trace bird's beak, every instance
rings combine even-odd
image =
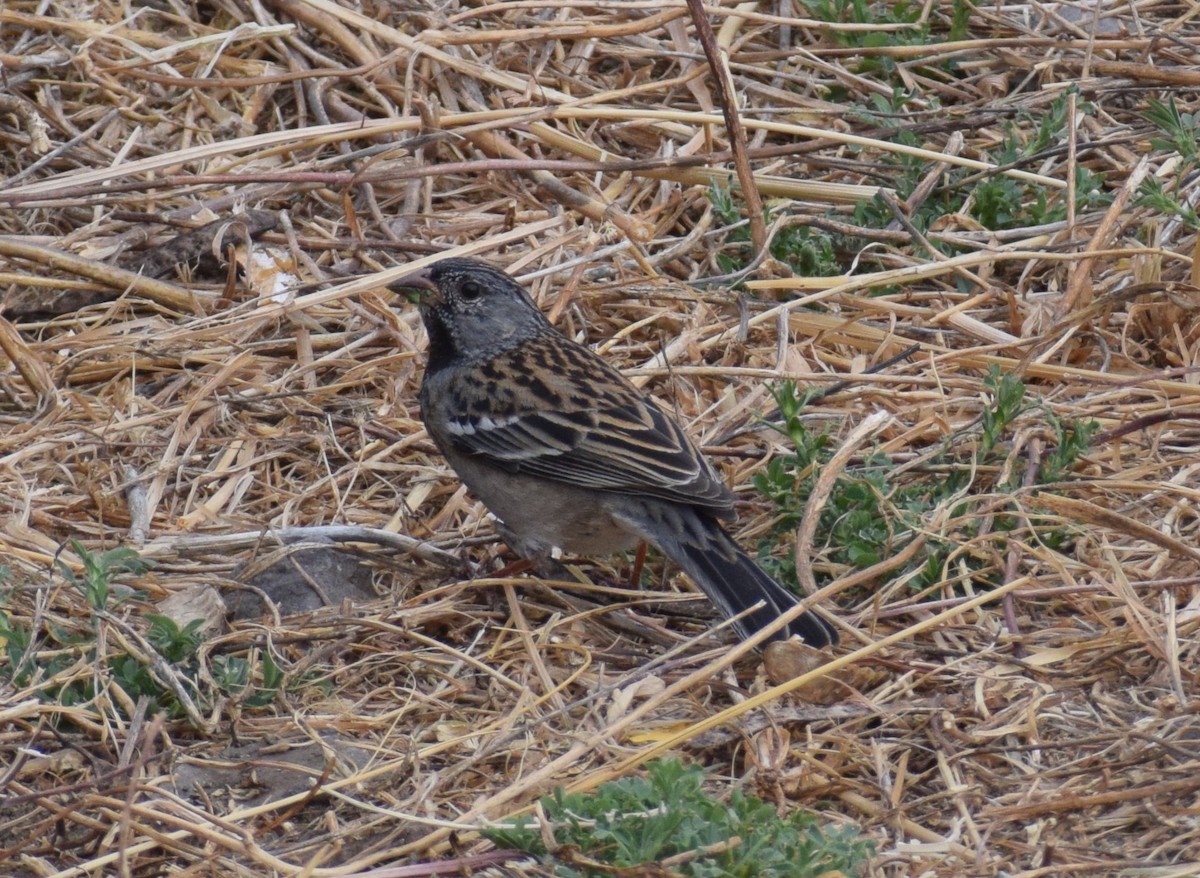
[[[387,286],[389,290],[400,295],[406,296],[415,303],[441,304],[442,299],[440,290],[431,277],[429,267],[403,276]]]

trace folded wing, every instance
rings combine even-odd
[[[614,400],[596,400],[595,406],[565,411],[552,408],[499,415],[460,417],[450,422],[448,440],[460,451],[485,458],[503,468],[585,488],[661,498],[699,507],[721,518],[732,514],[732,495],[682,429],[656,405],[631,396],[616,405]]]

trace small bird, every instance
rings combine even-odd
[[[732,494],[685,432],[662,408],[597,355],[554,329],[525,289],[499,269],[474,259],[448,258],[388,285],[394,293],[418,292],[420,312],[429,337],[428,360],[419,396],[426,430],[463,483],[501,521],[501,535],[517,553],[529,559],[546,558],[554,547],[579,555],[605,555],[624,551],[647,539],[681,568],[728,619],[750,610],[732,625],[742,638],[752,636],[799,600],[759,568],[719,524],[734,518]],[[805,612],[776,636],[798,635],[810,646],[821,647],[838,641],[834,627],[813,612]]]

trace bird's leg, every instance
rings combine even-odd
[[[501,520],[495,519],[496,532],[520,559],[502,568],[502,573],[496,575],[510,575],[531,570],[537,578],[553,580],[570,581],[574,579],[563,565],[552,557],[552,547],[539,542],[522,538],[509,528]]]
[[[519,558],[506,564],[492,574],[494,577],[501,578],[514,576],[534,569],[535,565],[533,561],[525,558]]]
[[[638,543],[629,578],[629,586],[632,590],[640,587],[648,549],[647,541],[643,540]]]

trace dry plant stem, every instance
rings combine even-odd
[[[822,468],[806,504],[801,522],[797,529],[794,556],[797,577],[803,593],[811,595],[818,591],[809,561],[812,554],[814,538],[821,512],[827,502],[833,487],[848,462],[858,451],[859,446],[870,436],[881,430],[892,417],[888,412],[878,411],[868,416],[848,434],[835,454]]]
[[[28,138],[30,147],[34,153],[44,156],[52,150],[52,146],[46,130],[46,124],[43,118],[29,102],[9,94],[0,94],[0,113],[9,114],[16,118],[21,128]]]
[[[885,140],[865,137],[790,123],[761,119],[741,119],[744,128],[800,138],[828,139],[841,144],[856,146],[904,155],[936,163],[944,161],[952,165],[986,173],[995,173],[998,169],[994,164],[961,156],[954,156],[918,147],[913,147]],[[624,110],[620,115],[609,108],[566,106],[550,111],[550,117],[582,120],[627,118],[652,122],[684,124],[688,125],[721,124],[724,118],[708,113],[655,110]],[[1017,169],[1008,169],[1000,172],[1006,176],[1055,189],[1065,189],[1065,182],[1056,178]]]
[[[1200,86],[1200,73],[1190,66],[1166,67],[1154,64],[1145,64],[1133,62],[1104,60],[1091,60],[1090,65],[1092,72],[1104,76],[1124,78],[1147,84],[1153,83],[1190,88]],[[1083,71],[1085,63],[1081,60],[1061,59],[1063,70]]]
[[[96,856],[82,865],[53,872],[47,878],[82,878],[126,857],[132,857],[162,848],[169,850],[176,844],[197,836],[213,847],[249,858],[260,867],[290,875],[296,873],[290,863],[267,852],[257,844],[251,832],[174,799],[176,811],[171,812],[141,803],[132,804],[129,809],[142,820],[157,826],[148,833],[143,823],[144,840],[122,851],[113,851]],[[104,807],[107,819],[124,808],[124,802],[103,796],[92,796],[92,805]],[[70,818],[71,808],[62,806],[52,800],[44,799],[38,802],[65,822]],[[83,825],[106,831],[112,826],[111,819],[93,822],[86,819],[79,820]],[[345,873],[341,870],[317,870],[312,874],[334,876]],[[163,790],[156,790],[156,795],[163,796]]]
[[[617,739],[621,732],[645,716],[652,715],[663,703],[705,680],[711,679],[750,651],[765,638],[805,611],[805,606],[797,606],[750,640],[740,643],[712,662],[685,676],[622,717],[523,778],[520,784],[513,785],[476,804],[460,818],[460,822],[467,823],[487,817],[493,810],[517,799],[535,797],[544,793],[558,776],[560,771],[583,755]],[[437,830],[429,836],[392,853],[402,855],[436,845],[440,848],[449,834],[449,830]],[[592,788],[608,778],[621,777],[624,772],[606,772],[604,776],[593,775],[585,786],[569,785],[566,789],[572,793]]]
[[[1042,363],[1030,363],[1010,357],[983,355],[978,357],[947,354],[948,359],[964,362],[973,361],[984,368],[993,365],[1014,373],[1051,381],[1059,381],[1075,379],[1094,382],[1097,386],[1142,386],[1153,392],[1161,392],[1171,399],[1200,400],[1200,386],[1170,380],[1165,378],[1149,377],[1133,379],[1123,379],[1106,372]]]
[[[261,325],[264,319],[300,311],[330,302],[386,287],[391,282],[427,266],[443,258],[474,255],[562,227],[563,217],[552,218],[521,224],[512,229],[498,232],[483,241],[477,241],[450,248],[374,275],[358,278],[298,297],[291,303],[262,303],[253,316],[235,315],[224,327],[231,332],[248,324]]]
[[[945,173],[951,167],[947,161],[936,163],[913,190],[904,203],[904,213],[910,218],[922,206],[932,193]],[[951,136],[946,145],[944,151],[946,155],[958,156],[964,147],[964,139],[961,132],[956,131]],[[891,229],[900,227],[900,222],[898,218],[886,227]]]
[[[548,699],[555,710],[564,707],[561,693],[555,684],[550,673],[541,657],[542,653],[536,646],[526,617],[517,596],[516,591],[511,582],[504,584],[503,589],[511,618],[515,623],[516,630],[526,645],[526,651],[533,663],[535,672],[542,686],[542,696]]]
[[[381,41],[396,46],[409,52],[430,58],[439,64],[466,76],[518,94],[524,94],[529,81],[501,70],[448,53],[379,22],[357,11],[340,6],[330,0],[288,0],[295,3],[296,7],[305,6],[323,13],[366,34],[370,34]],[[542,85],[539,89],[542,98],[556,103],[570,101],[570,96],[563,91]]]
[[[194,294],[188,290],[168,283],[143,277],[138,274],[74,255],[66,252],[30,243],[11,236],[0,236],[0,256],[29,260],[48,270],[69,272],[89,278],[109,287],[142,296],[172,310],[194,314],[202,313],[200,302]]]
[[[605,204],[580,192],[564,183],[548,171],[530,168],[526,173],[564,207],[575,210],[596,222],[610,221],[635,242],[643,243],[650,237],[650,230],[646,225],[615,206]],[[479,131],[465,134],[466,138],[482,151],[494,156],[501,156],[516,162],[530,162],[525,154],[494,131]]]
[[[18,371],[30,389],[38,398],[38,409],[42,411],[52,411],[61,404],[58,388],[55,384],[52,372],[43,361],[40,355],[29,346],[16,329],[8,320],[0,315],[0,348]]]
[[[661,754],[677,748],[701,733],[717,727],[815,681],[876,654],[889,647],[935,627],[968,611],[987,604],[1028,583],[1029,577],[1022,577],[988,592],[833,660],[815,669],[751,697],[740,703],[653,744],[626,759],[615,769],[614,774],[619,776]],[[572,792],[593,788],[595,783],[571,786]]]
[[[422,40],[435,46],[509,42],[582,39],[605,40],[618,37],[651,32],[684,14],[683,9],[673,8],[663,12],[639,18],[633,21],[607,25],[591,23],[581,24],[566,23],[519,29],[468,31],[455,33],[438,30],[425,31],[422,35]]]
[[[1164,621],[1163,632],[1166,672],[1169,677],[1173,694],[1178,704],[1186,704],[1190,701],[1188,688],[1185,684],[1185,678],[1179,657],[1183,651],[1182,643],[1186,643],[1187,637],[1181,643],[1179,625],[1179,617],[1175,593],[1170,590],[1164,590],[1160,594],[1162,608],[1161,615]],[[1190,667],[1188,673],[1188,680],[1192,679]],[[1194,627],[1200,628],[1200,624]]]
[[[1031,437],[1028,443],[1025,470],[1023,476],[1023,487],[1028,490],[1036,483],[1041,461],[1041,441],[1036,437]],[[1016,577],[1020,565],[1022,554],[1021,542],[1015,539],[1010,541],[1004,569],[1004,581],[1006,582]],[[1016,614],[1013,596],[1011,593],[1006,594],[1002,605],[1006,628],[1015,636],[1020,635],[1020,629]],[[1025,650],[1022,644],[1017,643],[1014,648],[1014,655],[1018,658],[1024,657]],[[1026,532],[1032,534],[1033,530],[1027,516],[1021,516]]]
[[[884,57],[909,59],[971,50],[1021,48],[1043,49],[1052,47],[1085,50],[1101,48],[1111,51],[1146,52],[1152,50],[1156,37],[1140,37],[1106,40],[1102,46],[1097,46],[1092,39],[1061,39],[1054,37],[1043,37],[1025,33],[1018,37],[1003,37],[888,46],[837,48],[824,50],[821,56],[829,58],[856,57]],[[1024,69],[1035,66],[1037,62],[1044,61],[1044,56],[1038,53],[1036,62],[1025,57],[1005,52],[1005,58],[1014,63],[1021,62]],[[1070,69],[1075,70],[1083,69],[1081,59]],[[1135,64],[1134,67],[1144,68],[1149,66]]]
[[[964,254],[931,263],[846,278],[830,278],[833,285],[820,291],[776,306],[751,318],[751,327],[776,318],[779,312],[795,310],[839,295],[890,283],[906,284],[918,279],[927,279],[955,272],[960,269],[997,262],[1031,260],[1071,262],[1079,259],[1081,255],[1019,250],[1000,250]],[[951,325],[990,343],[1015,346],[1032,343],[1037,340],[1023,340],[965,314],[949,311],[943,319]],[[804,288],[812,282],[808,279],[784,278],[765,281],[746,281],[746,287],[753,290],[779,288],[789,289]],[[1165,255],[1162,250],[1147,248],[1131,248],[1087,253],[1089,257],[1110,256],[1125,258],[1138,251]],[[707,345],[721,340],[729,331],[724,330],[703,343]],[[821,322],[823,316],[806,314],[804,319]]]
[[[377,529],[346,525],[324,525],[221,534],[171,534],[158,537],[145,545],[141,551],[146,557],[164,559],[212,553],[231,552],[259,546],[265,539],[290,546],[302,542],[309,542],[313,545],[327,545],[331,542],[364,543],[382,545],[449,569],[463,571],[463,561],[455,555],[407,535]]]
[[[1148,606],[1133,588],[1126,573],[1118,561],[1111,545],[1107,543],[1100,548],[1104,558],[1112,572],[1106,585],[1114,597],[1120,601],[1127,624],[1136,637],[1143,645],[1149,655],[1169,674],[1170,664],[1165,649],[1170,644],[1166,636],[1169,628],[1157,613]]]
[[[967,860],[974,859],[974,851],[968,846],[952,841],[922,825],[910,819],[888,813],[885,818],[889,821],[895,820],[906,835],[932,845],[942,846]],[[844,791],[837,794],[838,799],[852,806],[859,814],[885,817],[885,811],[890,811],[894,809],[881,807],[878,802],[852,791]]]
[[[1088,243],[1085,252],[1090,253],[1104,250],[1119,223],[1128,222],[1128,206],[1149,171],[1149,157],[1143,157],[1127,178]],[[1092,274],[1095,256],[1087,255],[1074,264],[1074,272],[1067,290],[1056,310],[1056,318],[1060,321],[1066,320],[1072,313],[1091,304],[1093,284]]]
[[[914,243],[921,247],[935,261],[944,261],[950,258],[938,250],[916,227],[909,218],[906,206],[901,204],[890,192],[881,192],[880,196],[893,214],[893,223],[902,228],[908,233]],[[978,287],[982,285],[978,278],[971,275],[963,269],[959,269],[959,274]]]
[[[82,187],[106,181],[172,168],[213,158],[270,149],[284,151],[304,145],[348,139],[374,138],[395,132],[417,130],[421,123],[416,117],[336,123],[254,135],[180,150],[170,154],[131,161],[121,165],[71,174],[68,185]],[[638,120],[674,125],[691,134],[692,129],[683,126],[723,125],[723,117],[708,113],[577,106],[564,106],[543,110],[511,109],[440,115],[440,127],[450,129],[509,119],[513,125],[547,118],[564,120],[628,122]],[[993,164],[960,156],[948,156],[937,152],[888,141],[767,120],[742,119],[743,127],[799,138],[815,138],[905,155],[933,162],[945,161],[953,165],[988,173],[997,171]],[[852,203],[874,194],[880,187],[829,183],[811,183],[769,176],[756,178],[759,190],[782,196],[809,197],[824,192],[830,197]],[[27,201],[30,195],[55,196],[65,184],[56,177],[14,188],[0,195],[6,202]],[[683,183],[705,185],[715,177],[724,179],[731,174],[716,168],[697,168],[678,171],[648,172],[648,176],[662,175]],[[1064,188],[1062,180],[1016,169],[1001,171],[1005,176],[1053,188]]]
[[[1069,185],[1066,191],[1066,234],[1067,240],[1074,240],[1074,235],[1076,224],[1076,197],[1077,191],[1076,180],[1078,173],[1078,141],[1079,119],[1077,112],[1077,93],[1073,91],[1067,95],[1067,118],[1068,132],[1066,176]]]
[[[41,168],[49,165],[61,156],[67,154],[78,145],[102,130],[121,114],[118,109],[113,109],[103,117],[88,128],[71,139],[48,151],[18,174],[13,175],[4,181],[5,188],[14,186],[24,179],[33,175]]]
[[[118,764],[122,767],[130,766],[133,770],[125,795],[125,805],[118,820],[119,838],[118,848],[123,852],[128,849],[134,836],[134,822],[131,818],[131,810],[138,787],[138,776],[144,768],[155,756],[155,744],[165,722],[165,715],[161,713],[155,715],[149,727],[145,727],[145,714],[148,698],[141,696],[131,720],[125,745],[122,750]],[[124,877],[132,874],[128,860],[123,853],[117,867]],[[139,743],[142,750],[136,764],[131,765],[133,754]]]
[[[147,503],[146,490],[139,473],[134,467],[126,463],[121,463],[120,469],[125,485],[125,496],[130,518],[129,541],[140,548],[148,537],[151,526],[151,517]]]
[[[1146,801],[1163,794],[1179,801],[1200,789],[1200,773],[1189,778],[1140,784],[1132,788],[1089,795],[1060,794],[1052,800],[1012,806],[1001,806],[987,809],[983,816],[1006,821],[1019,821],[1026,822],[1044,817],[1091,809],[1119,802]],[[1172,873],[1181,876],[1192,876],[1196,874],[1194,865],[1188,865],[1181,871]]]
[[[737,105],[736,92],[730,87],[731,79],[727,63],[718,44],[702,0],[687,0],[696,33],[712,71],[715,86],[728,132],[736,170],[746,205],[752,243],[755,254],[762,254],[767,245],[766,229],[762,202],[746,152],[746,137]]]
[[[494,873],[506,873],[511,870],[503,869],[505,863],[514,860],[526,861],[529,857],[525,853],[506,850],[497,850],[480,854],[456,856],[448,859],[375,869],[370,869],[369,878],[424,878],[437,875],[469,875]]]
[[[1127,516],[1086,501],[1058,495],[1042,490],[1035,490],[1029,496],[1030,506],[1046,508],[1071,520],[1104,527],[1140,540],[1144,540],[1160,547],[1180,558],[1200,563],[1200,550]]]

